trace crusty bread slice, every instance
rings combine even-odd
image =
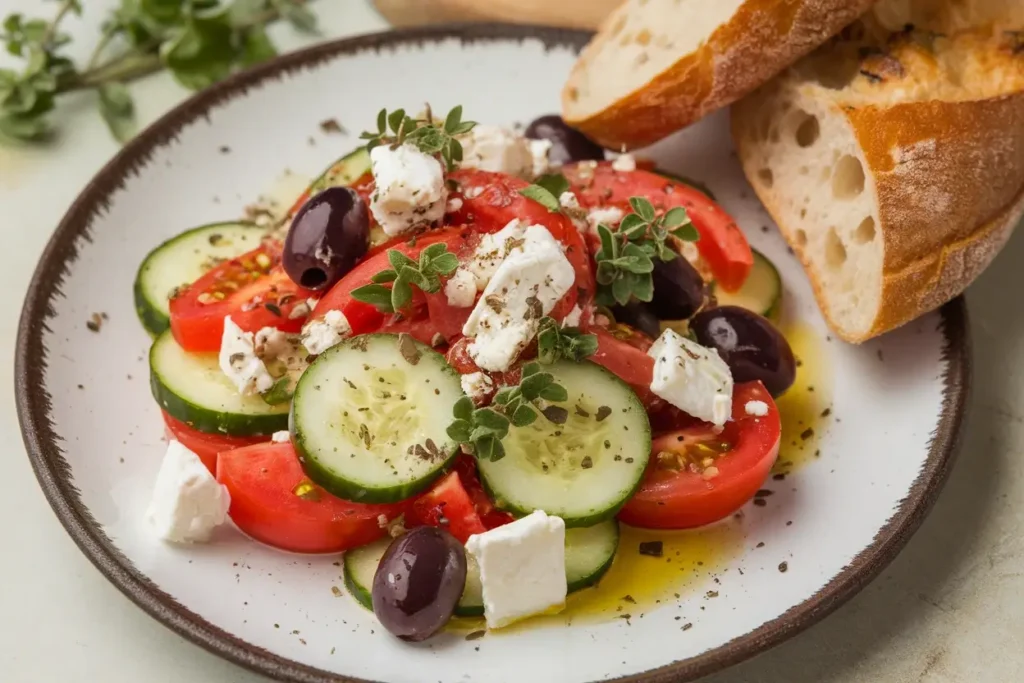
[[[833,329],[846,340],[858,343],[901,325],[957,296],[993,259],[1024,212],[1024,38],[1024,25],[1004,22],[944,34],[942,19],[930,14],[928,30],[908,29],[880,38],[879,19],[869,17],[732,108],[733,135],[747,177],[801,259],[813,283],[819,303]],[[905,23],[917,26],[910,11]]]
[[[562,103],[564,120],[611,149],[633,148],[652,143],[745,95],[818,46],[869,8],[875,0],[627,0],[604,21],[599,32],[582,53],[563,90]]]

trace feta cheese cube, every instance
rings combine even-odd
[[[465,394],[474,400],[478,404],[486,398],[494,388],[494,382],[488,375],[482,372],[475,372],[466,374],[461,376],[461,385]]]
[[[280,431],[274,432],[271,438],[272,442],[277,443],[286,443],[290,442],[290,432],[287,430],[282,430]]]
[[[488,628],[499,628],[524,618],[557,608],[564,604],[567,592],[565,569],[565,526],[563,520],[539,510],[516,521],[481,534],[471,536],[466,543],[466,549],[479,565],[485,616]]]
[[[747,401],[744,407],[747,415],[762,417],[767,415],[769,411],[769,408],[766,402],[758,400]]]
[[[540,318],[548,314],[575,282],[575,271],[563,252],[562,247],[542,225],[531,225],[522,232],[523,237],[505,246],[506,254],[463,327],[463,334],[474,338],[466,350],[481,369],[492,371],[506,371],[523,349],[537,334]]]
[[[533,161],[533,176],[538,177],[549,172],[557,164],[552,164],[549,158],[549,153],[553,145],[552,141],[545,139],[529,139],[528,143]]]
[[[467,308],[472,306],[475,300],[477,292],[477,284],[474,275],[468,270],[464,268],[458,268],[445,285],[445,292],[449,305],[458,308]]]
[[[224,327],[219,355],[219,363],[222,371],[244,396],[264,392],[270,389],[274,382],[265,365],[255,352],[254,333],[242,331],[234,322],[229,315],[224,318]]]
[[[444,181],[444,172],[441,164],[435,157],[425,154],[412,144],[406,143],[393,150],[387,145],[376,146],[370,153],[372,171],[375,181],[375,189],[370,201],[370,210],[386,234],[393,236],[406,232],[419,225],[431,223],[443,218],[446,209],[448,191]]]
[[[598,224],[604,224],[610,228],[614,228],[621,221],[624,216],[624,212],[616,207],[608,207],[594,209],[589,212],[587,216],[587,220],[590,230],[596,233]]]
[[[574,328],[580,326],[582,315],[582,310],[577,303],[564,318],[562,321],[562,327],[570,327]]]
[[[343,313],[337,310],[327,311],[323,319],[308,322],[303,329],[301,339],[303,345],[310,355],[319,355],[351,334],[351,328]]]
[[[517,219],[513,219],[497,233],[483,235],[471,258],[463,266],[474,278],[477,289],[482,291],[486,286],[512,247],[522,239],[528,225]]]
[[[177,543],[203,542],[209,540],[213,529],[226,521],[230,498],[226,488],[219,484],[197,455],[177,441],[172,440],[169,444],[155,483],[152,499],[146,513],[147,520],[161,540]]]
[[[612,163],[612,167],[615,171],[624,172],[628,172],[635,171],[637,167],[635,158],[633,155],[624,153],[618,156]]]
[[[462,167],[475,168],[487,171],[504,173],[527,179],[533,178],[534,156],[527,140],[510,130],[494,125],[477,124],[473,129],[459,138],[463,151]]]
[[[655,361],[651,390],[656,395],[694,417],[721,426],[731,417],[733,382],[730,370],[716,350],[704,347],[670,329],[666,329],[647,352]]]

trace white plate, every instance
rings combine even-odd
[[[471,119],[508,125],[558,110],[560,85],[586,35],[575,32],[505,26],[482,26],[382,34],[333,43],[279,59],[196,96],[137,138],[90,183],[56,232],[35,274],[22,317],[17,360],[18,399],[25,440],[42,487],[69,532],[98,567],[136,603],[179,633],[238,663],[286,681],[588,681],[633,676],[642,681],[689,680],[759,652],[813,623],[861,588],[900,550],[940,490],[957,444],[970,368],[962,299],[862,348],[831,341],[805,278],[743,178],[728,138],[726,113],[716,115],[648,152],[665,168],[705,182],[745,229],[753,244],[778,265],[785,283],[786,320],[799,322],[804,376],[790,400],[810,415],[829,408],[830,416],[787,426],[783,459],[801,450],[820,452],[783,481],[768,482],[774,494],[724,525],[692,536],[693,549],[715,542],[702,566],[694,555],[684,583],[645,605],[626,605],[631,618],[551,619],[471,641],[455,633],[418,647],[394,640],[353,599],[331,592],[342,585],[337,558],[285,555],[255,544],[229,529],[203,547],[174,548],[149,536],[141,520],[164,447],[159,411],[149,395],[146,356],[149,340],[134,317],[131,287],[138,263],[153,246],[186,228],[235,217],[286,168],[310,177],[357,144],[358,131],[371,127],[381,106],[417,108],[428,100],[438,112],[460,103]],[[348,134],[322,135],[320,121],[339,120]],[[110,316],[95,333],[85,323],[98,311]]]

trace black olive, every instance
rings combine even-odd
[[[757,380],[762,382],[773,397],[778,397],[791,387],[795,380],[796,368],[795,360],[789,344],[784,337],[767,319],[748,310],[737,306],[724,306],[700,312],[690,322],[690,328],[701,345],[717,350],[732,372],[734,381],[738,383]]]
[[[561,165],[577,161],[590,160],[605,160],[604,149],[577,130],[568,126],[559,115],[547,115],[536,119],[526,128],[525,137],[531,139],[543,139],[548,140],[553,144],[547,156],[553,164]]]
[[[449,532],[433,527],[418,527],[393,541],[382,558],[374,577],[372,588],[372,601],[374,612],[381,623],[392,634],[409,641],[421,641],[435,634],[449,621],[465,587],[467,564],[464,547]]]
[[[289,277],[297,284],[307,289],[317,291],[329,288],[352,269],[368,250],[369,216],[366,204],[356,192],[347,187],[331,187],[310,198],[294,217],[284,244],[283,266]]]
[[[651,311],[649,304],[632,299],[626,306],[619,305],[613,306],[610,310],[617,323],[624,323],[646,334],[654,339],[660,336],[661,330],[658,316]]]
[[[649,305],[652,312],[661,320],[685,320],[694,315],[701,307],[705,298],[705,284],[699,272],[682,255],[669,261],[655,259],[652,277],[654,291],[652,300]]]

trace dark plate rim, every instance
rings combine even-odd
[[[211,652],[248,669],[279,680],[300,683],[366,683],[283,658],[224,631],[178,603],[143,575],[112,543],[80,499],[50,413],[51,398],[43,388],[47,354],[43,341],[47,319],[55,315],[52,303],[77,256],[79,238],[89,239],[92,218],[107,207],[111,195],[122,186],[127,175],[145,165],[154,150],[174,140],[179,130],[226,101],[246,93],[251,88],[344,55],[402,45],[455,39],[466,42],[536,39],[548,47],[581,48],[592,34],[584,31],[505,24],[458,24],[389,31],[328,42],[282,56],[236,75],[188,99],[155,122],[120,151],[83,190],[60,223],[43,252],[28,289],[19,324],[15,361],[15,389],[22,436],[33,468],[45,496],[70,536],[101,573],[138,606],[175,632]],[[754,630],[702,654],[617,680],[632,683],[660,683],[691,681],[764,652],[822,619],[858,592],[896,557],[931,509],[946,480],[960,446],[971,378],[971,346],[965,301],[961,295],[940,309],[945,371],[943,407],[925,465],[892,518],[880,529],[872,543],[815,595]]]

